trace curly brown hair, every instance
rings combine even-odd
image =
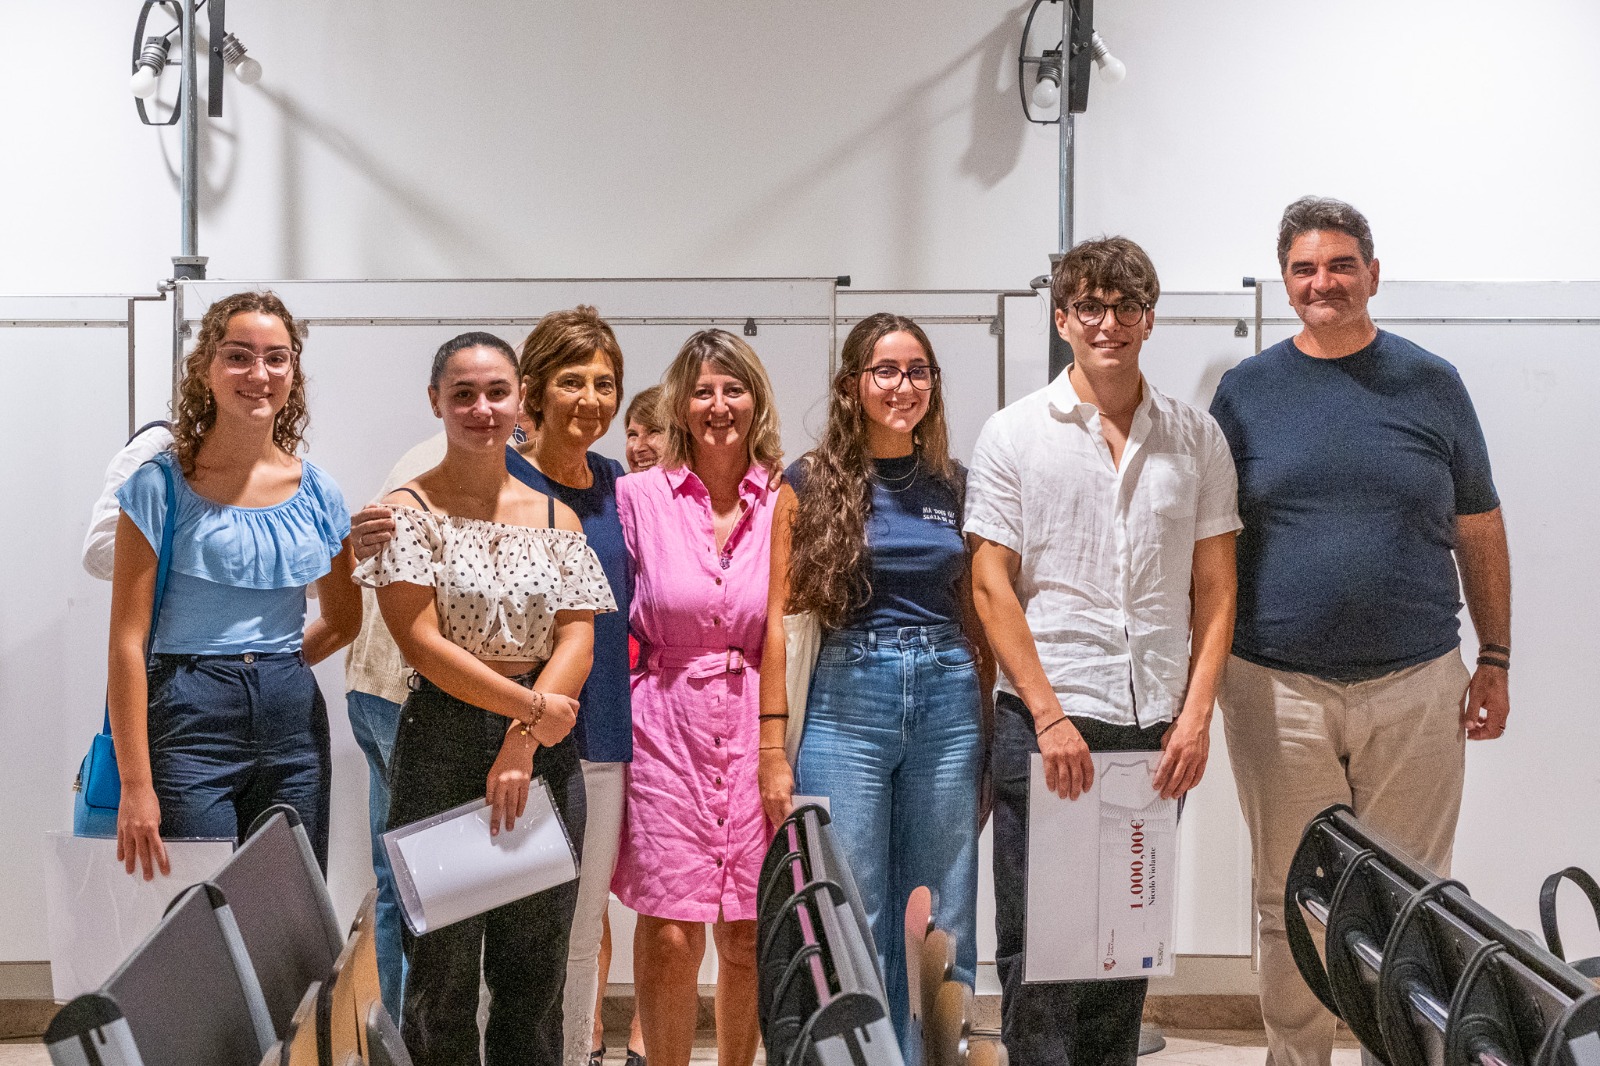
[[[804,482],[791,528],[790,585],[787,613],[814,611],[823,629],[836,629],[869,600],[871,595],[866,527],[872,500],[872,463],[867,451],[867,418],[860,399],[859,377],[869,366],[877,341],[894,332],[906,332],[918,341],[932,366],[938,366],[934,350],[924,331],[912,319],[882,311],[860,321],[848,335],[842,347],[840,368],[832,382],[827,423],[820,445],[803,456]],[[942,386],[936,383],[930,392],[928,409],[912,433],[923,471],[953,486],[955,469],[950,456]]]
[[[193,475],[196,455],[216,420],[216,407],[208,379],[211,365],[231,318],[242,313],[258,312],[278,318],[288,331],[293,357],[292,376],[288,400],[273,422],[273,442],[291,456],[300,448],[308,420],[304,377],[300,357],[304,342],[293,317],[275,293],[250,291],[234,294],[212,304],[202,317],[196,344],[186,359],[174,403],[173,420],[174,451],[184,475]]]

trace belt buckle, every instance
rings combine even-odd
[[[730,647],[727,652],[726,671],[731,674],[743,674],[746,664],[742,648]]]

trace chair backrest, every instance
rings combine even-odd
[[[942,986],[950,977],[953,971],[955,945],[949,934],[944,930],[934,929],[924,939],[921,957],[921,969],[919,980],[921,1007],[920,1015],[925,1025],[932,1014],[936,999]]]
[[[944,981],[934,998],[934,1005],[925,1025],[926,1066],[965,1066],[968,1054],[971,1020],[972,990],[960,981]]]
[[[317,1021],[320,1061],[325,1064],[342,1063],[347,1055],[361,1056],[360,1033],[363,1028],[358,1022],[355,953],[359,945],[353,936],[335,961],[321,987],[317,1003]]]
[[[325,882],[296,811],[281,804],[262,814],[239,849],[211,881],[222,889],[232,907],[243,942],[260,985],[275,1032],[280,1036],[310,983],[325,977],[345,942]]]
[[[1008,1054],[1004,1045],[998,1038],[969,1038],[967,1062],[969,1066],[1009,1066]]]
[[[286,1025],[277,1066],[320,1066],[320,1034],[318,1026],[318,1006],[321,996],[321,982],[314,980],[305,991]]]
[[[394,1021],[379,1000],[368,1007],[364,1025],[366,1060],[369,1066],[414,1066]]]
[[[352,976],[354,992],[354,1016],[356,1020],[361,1054],[365,1057],[369,1056],[369,1038],[365,1020],[374,1002],[382,1008],[381,989],[376,950],[376,911],[377,889],[368,891],[352,925],[350,941]]]
[[[931,890],[926,886],[919,886],[910,892],[904,918],[904,937],[907,978],[909,1017],[916,1019],[921,1017],[922,1009],[920,982],[924,944],[927,936],[933,930]]]
[[[213,886],[201,884],[181,892],[158,925],[97,992],[73,1001],[53,1020],[45,1036],[53,1061],[120,1063],[204,1063],[208,1066],[256,1066],[275,1038],[261,994],[225,896]]]

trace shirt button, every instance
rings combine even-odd
[[[720,789],[723,785],[723,779],[719,776],[714,779],[714,786]]]
[[[721,626],[721,621],[720,617],[713,617],[712,621],[714,626]]]
[[[722,739],[719,735],[714,738],[714,746],[720,747],[722,743]]]
[[[723,859],[719,857],[715,861],[718,868],[723,867],[724,863]]]
[[[721,577],[715,577],[714,580],[715,584],[720,586],[723,583]]]
[[[717,817],[717,824],[719,827],[725,824],[725,817]]]

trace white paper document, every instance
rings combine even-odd
[[[79,838],[66,831],[47,832],[45,881],[47,912],[47,928],[54,999],[61,1003],[98,988],[158,924],[171,900],[188,887],[213,877],[233,852],[232,840],[165,840],[171,873],[146,882],[141,871],[130,876],[116,857],[116,838]]]
[[[577,877],[577,862],[563,824],[542,777],[533,780],[524,812],[512,829],[490,836],[490,808],[483,798],[383,834],[407,925],[419,935],[564,883]]]
[[[1024,979],[1028,983],[1173,975],[1174,967],[1172,948],[1175,924],[1178,801],[1162,799],[1151,784],[1161,752],[1094,753],[1094,786],[1076,800],[1063,800],[1045,787],[1041,755],[1030,757],[1027,893]]]

